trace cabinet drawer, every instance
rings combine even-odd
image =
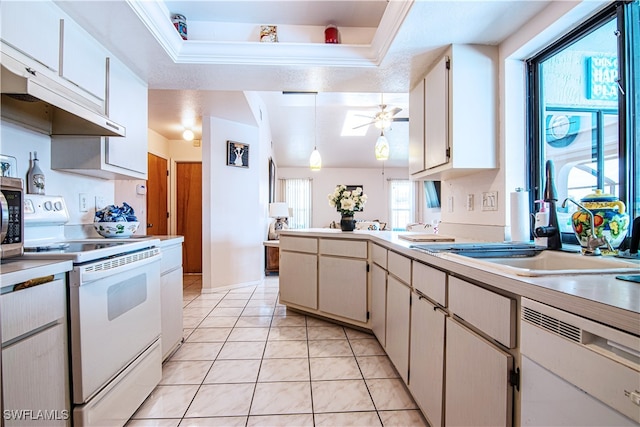
[[[162,248],[162,253],[161,274],[163,275],[182,266],[182,244],[178,245],[174,245]]]
[[[382,268],[387,269],[387,255],[388,251],[387,249],[375,244],[371,244],[371,257],[372,261],[382,267]]]
[[[318,242],[316,238],[294,237],[289,237],[281,236],[279,243],[280,250],[285,250],[299,252],[313,253],[317,253],[318,247]]]
[[[325,255],[329,255],[342,256],[354,258],[367,258],[367,241],[355,241],[332,239],[320,239],[320,254]]]
[[[404,282],[409,285],[411,284],[411,259],[404,256],[391,251],[388,251],[388,272],[392,274]]]
[[[57,280],[0,296],[0,310],[2,334],[2,341],[6,342],[57,320],[65,316],[66,292],[63,280]]]
[[[446,273],[418,262],[414,262],[412,267],[413,269],[413,287],[437,303],[444,307],[446,306]]]
[[[507,347],[516,348],[516,329],[515,325],[516,315],[516,300],[498,294],[454,277],[449,277],[449,308],[453,313]]]

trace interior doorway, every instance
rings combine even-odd
[[[168,205],[168,163],[166,159],[150,153],[148,155],[148,166],[147,193],[146,206],[147,216],[146,235],[165,235],[169,234],[168,225],[168,218],[169,214]]]
[[[184,236],[183,253],[183,268],[185,273],[202,273],[202,162],[176,162],[176,234]]]

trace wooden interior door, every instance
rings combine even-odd
[[[147,191],[146,207],[147,213],[147,224],[146,235],[165,235],[169,234],[168,227],[168,218],[169,214],[168,205],[168,192],[167,188],[168,172],[168,168],[167,159],[148,153],[148,170]]]
[[[176,212],[177,234],[184,236],[183,253],[183,265],[184,273],[202,273],[202,162],[181,162],[176,164]]]

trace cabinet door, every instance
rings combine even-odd
[[[412,174],[423,171],[425,168],[424,123],[425,125],[424,102],[424,97],[425,83],[423,78],[409,94],[409,111],[410,115],[409,128],[409,173]]]
[[[386,347],[386,307],[387,285],[387,274],[385,270],[374,263],[371,268],[371,311],[370,315],[371,323],[371,328],[379,342],[384,347]]]
[[[8,411],[33,411],[33,417],[41,410],[57,411],[53,419],[48,419],[43,424],[43,419],[34,418],[33,422],[15,419],[5,420],[3,425],[8,427],[32,425],[63,426],[67,425],[69,416],[68,385],[68,374],[66,352],[66,330],[63,324],[59,323],[51,327],[2,349],[2,380],[3,410]]]
[[[510,426],[512,419],[512,388],[507,381],[513,365],[512,356],[496,347],[450,318],[446,319],[446,371],[445,424],[453,426],[471,425],[478,426]]]
[[[2,1],[0,5],[1,35],[2,40],[54,71],[59,69],[59,29],[62,12],[51,2],[39,1],[35,2],[17,1]]]
[[[147,174],[148,130],[148,92],[147,85],[143,82],[121,62],[116,58],[110,57],[109,74],[108,116],[116,122],[126,126],[126,137],[108,137],[106,143],[106,153],[105,162],[110,165],[126,169],[146,175]]]
[[[181,341],[183,336],[183,268],[178,268],[161,276],[161,339],[163,360],[167,358],[178,345]]]
[[[407,383],[408,377],[409,351],[409,339],[411,292],[410,288],[392,276],[388,276],[387,281],[387,306],[386,329],[386,350],[389,357],[403,380]]]
[[[425,168],[430,169],[448,162],[449,134],[449,81],[448,58],[444,56],[425,77],[425,102],[424,106],[425,140]]]
[[[281,251],[279,289],[280,287],[280,298],[283,303],[290,303],[316,310],[318,307],[317,288],[318,278],[317,255],[292,252],[285,251]]]
[[[445,329],[445,313],[426,299],[414,293],[411,311],[411,328],[410,363],[411,371],[409,387],[415,400],[427,418],[431,426],[442,426],[444,363]]]
[[[84,90],[98,99],[104,101],[106,93],[106,63],[107,51],[80,26],[70,19],[65,19],[62,24],[63,41],[62,46],[62,63],[61,76]]]
[[[354,259],[325,256],[320,256],[319,263],[319,309],[327,313],[363,322],[367,322],[367,262],[363,259]]]

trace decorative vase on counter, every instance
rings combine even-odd
[[[605,194],[600,190],[596,190],[596,192],[581,199],[581,204],[593,214],[594,218],[595,237],[606,237],[609,242],[614,249],[618,248],[624,239],[627,233],[629,224],[629,216],[626,212],[625,204],[612,194]],[[588,238],[591,234],[590,216],[587,213],[580,209],[572,214],[571,222],[575,233],[582,247],[585,247]]]
[[[343,231],[354,231],[356,222],[353,216],[354,215],[346,215],[342,214],[340,224],[342,232]]]
[[[336,186],[333,193],[328,194],[329,205],[337,210],[341,215],[341,220],[340,222],[342,231],[353,231],[355,228],[354,212],[361,212],[367,200],[366,194],[364,194],[361,186],[348,186],[340,184]]]

